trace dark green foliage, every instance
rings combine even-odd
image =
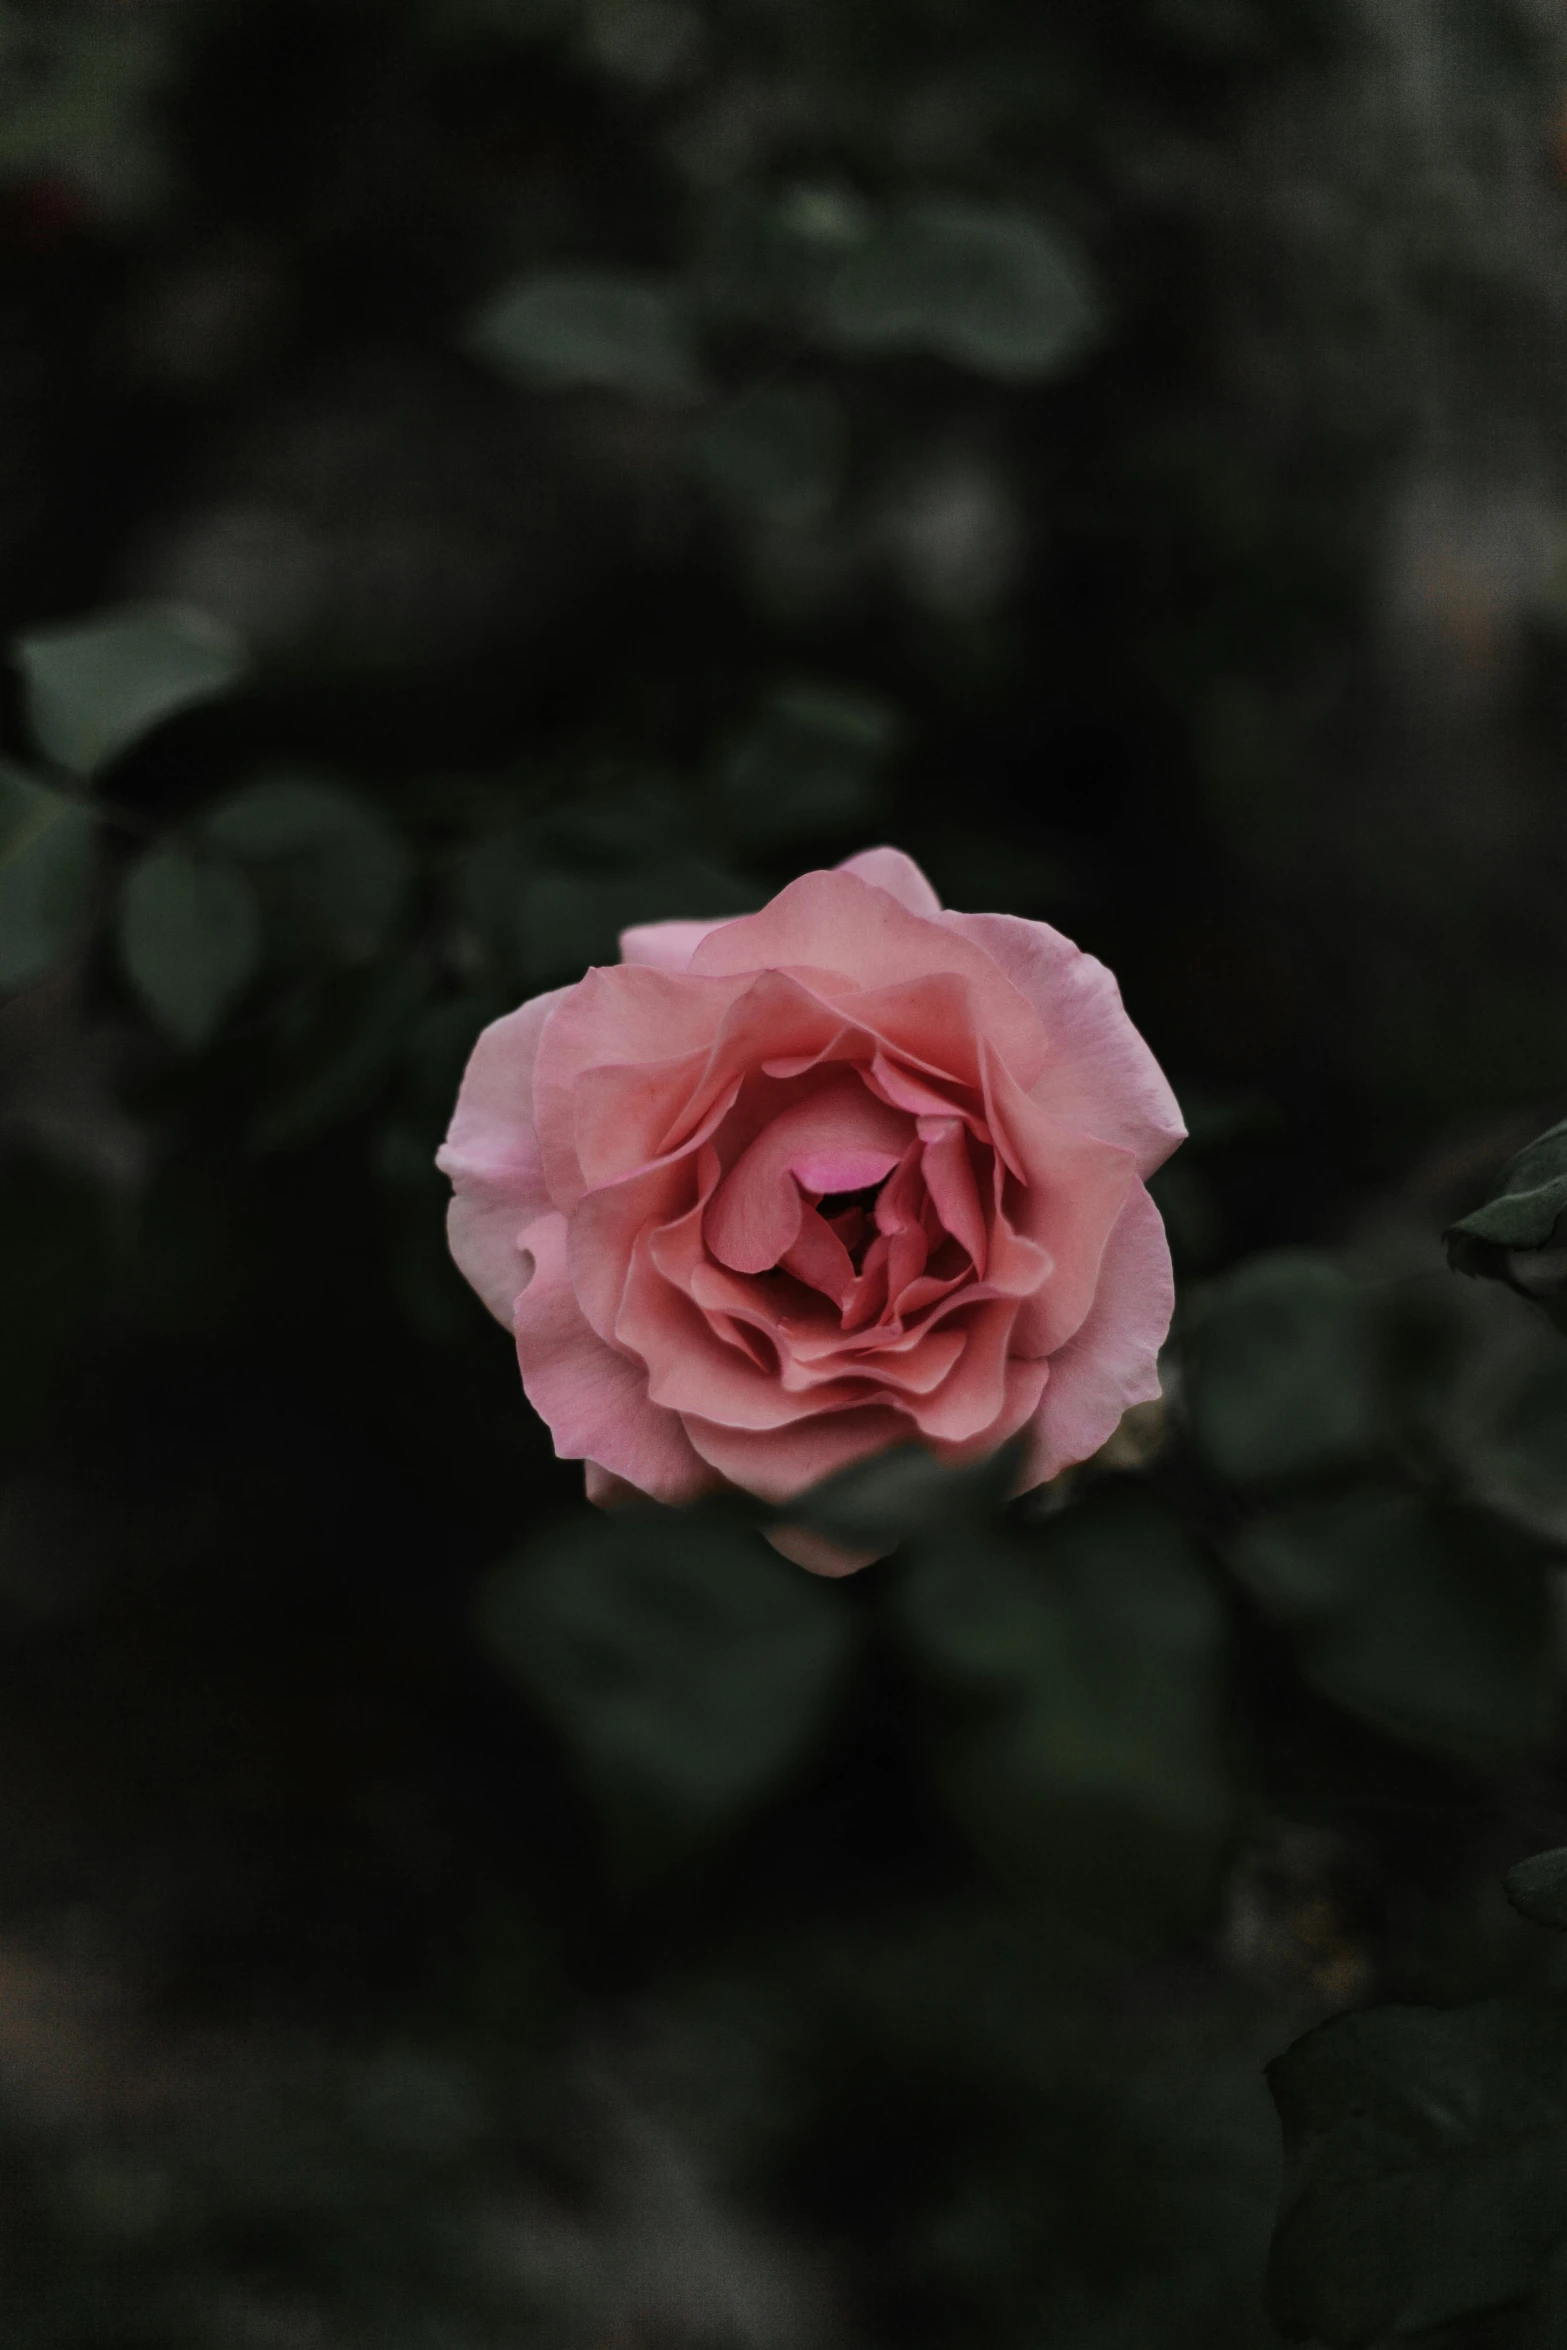
[[[1450,2013],[1400,2007],[1339,2021],[1311,2035],[1268,2069],[1285,2130],[1287,2171],[1282,2215],[1272,2254],[1271,2295],[1276,2315],[1290,2337],[1352,2346],[1408,2335],[1529,2298],[1554,2247],[1567,2236],[1567,2008],[1559,1999],[1488,2001]]]
[[[1508,1898],[1522,1914],[1541,1924],[1567,1931],[1567,1849],[1559,1848],[1517,1863],[1507,1874],[1504,1884]]]
[[[1554,1725],[1557,1701],[1548,1595],[1538,1568],[1401,1491],[1368,1485],[1337,1498],[1265,1515],[1251,1522],[1231,1553],[1236,1574],[1266,1612],[1291,1632],[1303,1672],[1326,1696],[1393,1735],[1482,1764],[1501,1765],[1543,1746]]]
[[[1189,1408],[1196,1441],[1220,1474],[1242,1485],[1282,1482],[1340,1469],[1363,1458],[1375,1445],[1380,1421],[1377,1368],[1368,1300],[1340,1270],[1321,1257],[1281,1251],[1249,1262],[1208,1296],[1194,1343]]]
[[[614,273],[584,272],[541,275],[495,297],[472,323],[467,339],[475,354],[523,382],[542,389],[599,388],[656,406],[683,405],[699,397],[702,389],[696,357],[682,313],[678,288]]]
[[[487,1650],[551,1720],[572,1754],[604,1822],[619,1868],[635,1879],[726,1830],[788,1782],[819,1744],[842,1689],[853,1633],[841,1596],[787,1566],[741,1523],[639,1509],[606,1519],[575,1520],[537,1539],[520,1559],[497,1570],[480,1593],[479,1624]]]
[[[14,652],[25,682],[29,723],[36,746],[60,767],[77,776],[93,776],[114,763],[132,744],[176,713],[226,693],[244,671],[244,656],[234,636],[199,613],[135,609],[34,632],[19,639]]]
[[[1180,1524],[1134,1493],[1112,1491],[1078,1506],[1030,1544],[972,1532],[922,1538],[902,1569],[895,1595],[896,1620],[929,1696],[933,1770],[941,1798],[1005,1884],[1127,1941],[1157,1945],[1183,1923],[1201,1919],[1234,1810],[1221,1730],[1226,1622],[1218,1595]]]
[[[121,902],[118,936],[128,977],[151,1015],[178,1042],[192,1048],[206,1043],[253,975],[260,957],[261,925],[258,901],[239,867],[229,858],[170,840],[140,857],[127,874]]]
[[[1555,1245],[1559,1221],[1567,1210],[1567,1122],[1554,1126],[1515,1156],[1503,1171],[1501,1189],[1494,1198],[1453,1225],[1445,1235],[1450,1263],[1456,1271],[1506,1281],[1520,1292],[1542,1303],[1557,1320],[1556,1302],[1567,1283],[1567,1253]]]
[[[1051,376],[1082,355],[1098,324],[1085,266],[1046,225],[1017,208],[929,196],[865,227],[821,288],[818,327],[827,343],[852,355],[929,352],[1009,383]]]
[[[90,809],[16,769],[0,768],[0,979],[0,992],[8,993],[43,978],[81,942],[90,914],[96,829]]]

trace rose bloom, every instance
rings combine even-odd
[[[454,1260],[491,1311],[514,1332],[524,1387],[563,1457],[584,1459],[589,1498],[609,1503],[630,1489],[670,1504],[728,1485],[780,1505],[843,1466],[910,1440],[959,1465],[1021,1437],[1020,1492],[1097,1451],[1130,1405],[1158,1396],[1157,1362],[1174,1294],[1164,1226],[1143,1182],[1184,1136],[1176,1101],[1104,967],[1046,924],[1003,915],[947,912],[910,858],[882,847],[795,880],[758,913],[715,923],[665,921],[625,932],[621,962],[529,1002],[484,1030],[473,1051],[439,1163],[455,1185],[448,1228]],[[863,1564],[795,1528],[778,1545],[822,1572]]]

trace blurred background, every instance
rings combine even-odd
[[[2,0],[0,22],[0,1857],[0,2311],[12,2350],[1238,2350],[1277,2341],[1263,2298],[1279,2146],[1261,2067],[1315,2021],[1374,1999],[1465,1999],[1556,1979],[1555,1947],[1506,1908],[1499,1871],[1567,1831],[1567,1368],[1528,1303],[1447,1273],[1438,1236],[1567,1100],[1567,20],[1550,0]],[[521,1399],[511,1349],[447,1264],[435,1151],[479,1027],[601,959],[629,921],[743,911],[798,873],[886,838],[917,856],[949,903],[1047,918],[1108,961],[1185,1106],[1193,1139],[1157,1182],[1182,1284],[1165,1392],[1090,1466],[1024,1506],[902,1462],[835,1492],[824,1522],[906,1538],[896,1558],[833,1587],[786,1570],[734,1513],[599,1520]]]

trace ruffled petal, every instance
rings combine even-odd
[[[1008,978],[992,954],[941,919],[915,914],[887,891],[848,872],[817,871],[796,880],[757,913],[737,918],[710,933],[695,950],[690,973],[711,978],[768,970],[841,975],[858,989],[892,989],[949,974],[967,981],[972,995],[970,1039],[975,1032],[985,1035],[1023,1085],[1032,1085],[1045,1069],[1049,1050],[1039,1014]],[[944,1065],[915,1038],[914,1050],[928,1062]]]
[[[1051,1358],[1049,1380],[1033,1423],[1019,1490],[1028,1490],[1099,1450],[1131,1405],[1156,1400],[1160,1392],[1157,1362],[1174,1310],[1174,1282],[1168,1245],[1158,1208],[1140,1184],[1128,1199],[1106,1247],[1092,1310],[1069,1343]]]
[[[845,1466],[911,1439],[914,1429],[906,1416],[884,1405],[870,1405],[805,1418],[780,1429],[758,1430],[721,1425],[690,1416],[686,1424],[691,1443],[717,1473],[746,1492],[773,1503],[784,1503]]]
[[[661,1114],[672,1117],[686,1097],[730,1005],[745,989],[734,980],[714,982],[639,966],[618,965],[592,968],[579,983],[556,996],[539,1039],[533,1089],[535,1122],[550,1198],[567,1211],[575,1206],[589,1180],[580,1160],[577,1133],[578,1084],[589,1072],[610,1067],[624,1072],[624,1098],[633,1102],[644,1084],[655,1098],[630,1141],[624,1165],[626,1172],[650,1155],[643,1142]],[[594,1101],[601,1117],[593,1132],[602,1140],[602,1103]]]
[[[551,1205],[533,1118],[534,1070],[545,1019],[568,990],[558,990],[538,997],[488,1026],[477,1039],[463,1077],[451,1126],[435,1163],[455,1185],[448,1213],[448,1237],[454,1261],[493,1315],[510,1327],[513,1303],[525,1283],[518,1236]]]
[[[1144,1179],[1186,1138],[1179,1106],[1156,1060],[1125,1011],[1116,979],[1104,965],[1046,924],[1005,915],[945,913],[942,925],[983,948],[1037,1009],[1051,1042],[1047,1065],[1031,1089],[1035,1099],[1055,1117],[1132,1151]]]
[[[800,1233],[804,1191],[818,1195],[854,1191],[882,1182],[903,1155],[911,1139],[908,1117],[877,1100],[853,1075],[825,1083],[778,1113],[729,1169],[709,1206],[704,1229],[707,1246],[718,1261],[736,1271],[758,1274],[775,1267],[795,1243]]]
[[[938,916],[942,910],[938,896],[918,865],[902,851],[883,845],[863,851],[843,861],[835,870],[852,874],[887,892],[913,913],[928,918]]]
[[[677,1415],[651,1403],[643,1365],[608,1346],[589,1326],[577,1303],[567,1271],[565,1217],[552,1211],[528,1226],[521,1244],[533,1263],[532,1277],[515,1304],[514,1325],[523,1385],[531,1403],[550,1428],[558,1457],[592,1460],[604,1472],[667,1504],[685,1502],[712,1488],[718,1480],[693,1449]]]
[[[686,971],[696,947],[710,931],[721,926],[717,921],[665,920],[631,927],[620,933],[619,943],[622,962],[672,972]]]

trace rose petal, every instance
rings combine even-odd
[[[525,1284],[518,1236],[550,1204],[532,1112],[535,1061],[545,1020],[567,990],[557,990],[534,999],[488,1026],[477,1039],[464,1073],[452,1124],[435,1163],[455,1185],[446,1225],[452,1254],[458,1267],[492,1313],[510,1327],[513,1302]]]
[[[1098,1451],[1133,1404],[1155,1400],[1161,1392],[1156,1361],[1168,1332],[1174,1305],[1174,1285],[1169,1250],[1160,1213],[1141,1183],[1129,1197],[1105,1247],[1092,1309],[1072,1340],[1050,1359],[1050,1378],[1032,1427],[1019,1490],[1027,1490]]]
[[[709,1206],[704,1229],[707,1246],[719,1262],[738,1272],[761,1273],[775,1267],[794,1244],[801,1230],[802,1189],[818,1193],[853,1191],[880,1182],[900,1160],[910,1142],[908,1119],[877,1100],[852,1077],[823,1085],[780,1112],[729,1169]]]
[[[691,974],[716,977],[766,969],[841,974],[864,990],[923,984],[944,973],[967,980],[974,994],[973,1034],[985,1034],[1025,1086],[1034,1082],[1046,1063],[1046,1044],[1039,1014],[1008,978],[992,955],[941,919],[934,921],[913,913],[884,890],[848,872],[814,872],[792,883],[757,914],[740,917],[711,932],[694,951]]]
[[[945,1229],[966,1250],[977,1274],[983,1278],[986,1268],[987,1247],[983,1210],[962,1122],[955,1119],[923,1118],[919,1119],[918,1130],[923,1145],[922,1174]]]
[[[996,1062],[990,1070],[992,1123],[1005,1130],[1026,1171],[1027,1182],[1014,1186],[1012,1212],[1021,1237],[1046,1250],[1052,1262],[1049,1278],[1038,1287],[1019,1318],[1016,1352],[1029,1357],[1053,1355],[1077,1330],[1092,1308],[1106,1244],[1137,1177],[1131,1152],[1060,1123],[1014,1085],[1006,1069]],[[998,1247],[1005,1238],[1003,1218],[993,1218],[993,1236]]]
[[[887,892],[914,914],[929,918],[941,914],[941,901],[918,865],[902,851],[885,845],[863,851],[841,862],[837,870],[851,874]]]
[[[555,1204],[569,1211],[587,1188],[576,1141],[576,1086],[586,1071],[607,1065],[626,1068],[628,1090],[644,1081],[671,1117],[690,1093],[692,1059],[710,1048],[727,1009],[745,989],[735,981],[706,981],[637,966],[608,966],[591,969],[579,984],[560,993],[544,1022],[534,1072],[534,1115],[549,1195]],[[627,1170],[644,1158],[639,1133]]]
[[[1105,966],[1048,925],[1005,915],[944,913],[941,924],[987,950],[1017,988],[1037,1007],[1051,1041],[1050,1058],[1032,1090],[1036,1099],[1055,1116],[1134,1152],[1139,1173],[1146,1178],[1186,1137],[1179,1106],[1151,1051],[1126,1015],[1116,979]]]
[[[624,1479],[607,1471],[596,1461],[589,1459],[584,1462],[584,1483],[585,1497],[590,1504],[606,1511],[626,1507],[641,1499],[637,1489]]]
[[[717,1482],[694,1450],[677,1415],[651,1403],[643,1365],[607,1346],[588,1325],[577,1303],[566,1268],[566,1218],[554,1210],[528,1226],[521,1244],[534,1263],[532,1277],[515,1303],[514,1326],[524,1388],[531,1402],[550,1428],[557,1457],[592,1459],[607,1473],[666,1503],[687,1502]]]
[[[685,1426],[692,1445],[721,1477],[762,1499],[781,1504],[849,1464],[908,1440],[914,1432],[906,1415],[883,1406],[873,1405],[806,1417],[780,1429],[762,1431],[726,1426],[691,1416]]]
[[[839,1578],[858,1571],[885,1555],[880,1549],[850,1548],[806,1526],[791,1523],[764,1529],[765,1538],[773,1548],[792,1563],[820,1576]]]
[[[710,921],[664,920],[630,927],[620,933],[619,944],[622,962],[673,972],[686,971],[696,946],[721,923]]]

